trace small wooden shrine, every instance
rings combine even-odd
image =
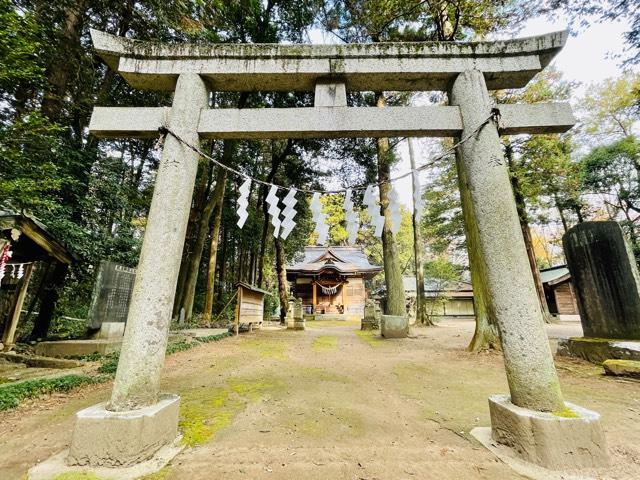
[[[269,292],[243,282],[236,283],[237,291],[237,300],[235,313],[234,330],[236,335],[239,333],[241,325],[246,325],[250,332],[254,327],[261,328],[264,318],[264,298]]]
[[[74,255],[37,220],[29,216],[12,212],[0,211],[0,326],[1,338],[0,349],[11,349],[15,341],[15,333],[26,296],[34,264],[40,261],[45,262],[50,267],[57,264],[70,265],[75,259]]]
[[[556,315],[579,315],[578,309],[575,288],[572,282],[571,275],[566,265],[561,265],[540,270],[541,278],[546,298],[550,313]]]
[[[304,252],[304,258],[299,262],[287,267],[287,278],[292,284],[292,292],[293,296],[302,300],[304,313],[317,315],[346,316],[362,317],[367,296],[365,285],[365,280],[370,279],[382,271],[382,267],[370,264],[368,258],[361,248],[357,247],[338,246],[332,247],[308,246]]]

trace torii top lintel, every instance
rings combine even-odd
[[[344,82],[348,90],[359,91],[392,90],[409,91],[447,90],[459,72],[471,69],[482,71],[489,89],[522,88],[537,73],[544,69],[565,44],[567,37],[566,31],[519,39],[488,42],[441,42],[322,45],[242,44],[166,44],[139,41],[92,30],[91,35],[95,49],[110,67],[121,74],[134,88],[173,91],[178,75],[182,73],[197,73],[207,80],[211,89],[218,91],[313,91],[317,82],[327,78]]]

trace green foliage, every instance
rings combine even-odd
[[[187,340],[178,340],[167,345],[166,354],[169,355],[182,351],[188,350],[194,347],[194,343]]]
[[[344,194],[331,194],[321,197],[321,201],[323,206],[323,212],[327,215],[326,222],[331,227],[329,233],[330,245],[347,245],[348,234],[346,230],[345,213],[343,205],[344,199]],[[316,242],[311,241],[308,243],[313,244]],[[318,237],[314,233],[314,238]]]
[[[0,411],[16,407],[22,400],[56,392],[67,392],[80,386],[96,382],[94,378],[86,375],[77,375],[73,374],[51,379],[46,379],[28,380],[23,382],[2,386],[0,386]]]
[[[631,135],[634,123],[638,120],[638,95],[640,91],[640,74],[628,70],[619,77],[607,79],[600,84],[592,85],[588,89],[582,104],[586,121],[586,133],[607,139],[613,137],[619,138]]]
[[[119,359],[120,352],[118,351],[102,356],[98,359],[102,365],[98,368],[98,372],[103,374],[114,375],[116,372]]]
[[[86,321],[74,318],[70,318],[59,316],[53,319],[49,332],[49,336],[47,338],[50,340],[63,340],[85,338],[87,334],[87,326]]]
[[[449,284],[453,282],[459,281],[462,279],[461,275],[462,271],[460,266],[453,263],[445,256],[439,256],[430,261],[425,262],[424,269],[425,278],[431,283],[435,285],[437,290],[442,290]]]
[[[623,228],[630,237],[637,259],[640,259],[640,241],[637,222],[637,216],[640,211],[640,146],[635,137],[629,136],[610,144],[597,147],[584,157],[581,162],[582,185],[584,190],[602,195],[609,218],[619,220]]]
[[[44,75],[45,71],[44,60],[40,55],[41,51],[40,31],[42,27],[31,12],[25,12],[19,13],[14,7],[10,0],[0,0],[0,39],[0,95],[0,99],[5,100],[16,94],[16,90],[25,86],[38,87],[44,83],[45,79]]]
[[[325,3],[320,19],[324,27],[344,41],[356,42],[404,40],[410,41],[443,40],[449,41],[466,39],[471,35],[483,36],[496,31],[516,27],[532,12],[531,3],[520,0],[510,0],[498,2],[487,0],[475,0],[428,2],[417,0],[368,0],[348,1],[334,0]]]
[[[196,341],[202,343],[216,342],[228,337],[233,336],[233,334],[229,332],[225,332],[227,333],[224,333],[213,335],[198,337],[195,338]]]
[[[12,208],[29,211],[45,211],[51,213],[62,213],[59,190],[73,181],[62,172],[60,165],[55,162],[55,155],[62,147],[59,137],[61,131],[60,127],[50,122],[37,110],[27,115],[23,116],[13,123],[4,125],[0,124],[0,208]]]
[[[445,253],[452,254],[465,251],[466,245],[464,235],[464,224],[458,188],[458,181],[454,158],[448,157],[435,166],[425,185],[423,196],[424,208],[421,224],[424,238],[430,252],[436,255]]]

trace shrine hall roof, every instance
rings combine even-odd
[[[20,232],[18,239],[12,239],[14,254],[11,261],[30,262],[44,260],[51,257],[64,264],[70,264],[78,259],[77,255],[69,249],[67,245],[48,230],[46,226],[35,217],[22,213],[0,209],[0,238],[11,239],[13,229]]]
[[[301,261],[287,267],[287,274],[317,274],[324,270],[333,270],[342,274],[370,274],[374,275],[382,271],[382,267],[370,263],[366,255],[362,249],[358,247],[340,246],[327,247],[317,246],[306,246],[304,252],[304,256]]]

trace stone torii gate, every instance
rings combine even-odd
[[[319,137],[467,137],[490,116],[493,106],[488,90],[524,87],[564,47],[566,32],[508,41],[469,43],[405,43],[329,45],[168,45],[142,42],[91,31],[96,52],[134,88],[174,91],[172,108],[94,108],[89,131],[101,138],[129,137],[153,138],[164,125],[191,145],[198,146],[201,139],[259,139]],[[490,121],[457,149],[460,177],[469,190],[465,200],[474,220],[466,229],[477,238],[483,261],[482,273],[499,326],[510,395],[490,397],[493,439],[511,446],[523,458],[551,468],[594,466],[607,462],[599,415],[569,404],[564,404],[521,231],[499,135],[566,132],[575,122],[567,103],[497,105],[501,116],[500,126]],[[159,448],[173,441],[177,433],[179,397],[158,395],[174,296],[199,156],[170,134],[165,141],[136,278],[120,360],[110,402],[79,412],[67,464],[126,466],[151,458]],[[305,108],[211,109],[210,91],[315,91],[314,106]],[[444,91],[449,93],[448,106],[366,108],[347,106],[346,91]],[[143,417],[145,428],[133,427]]]

